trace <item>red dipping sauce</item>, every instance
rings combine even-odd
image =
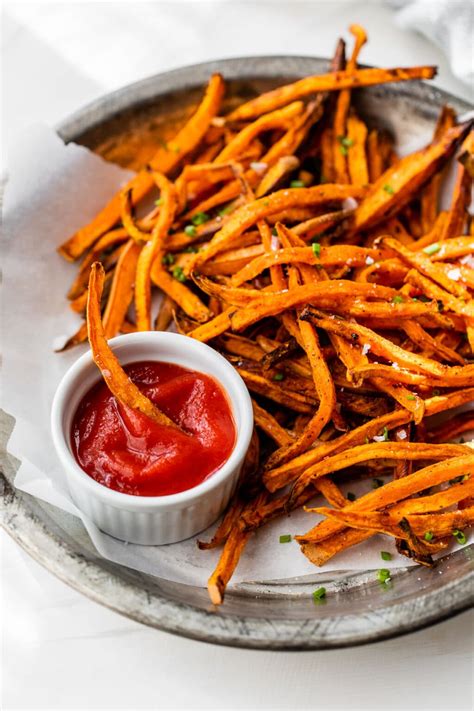
[[[158,425],[145,416],[119,403],[102,380],[93,386],[82,400],[74,416],[71,433],[72,447],[76,460],[84,471],[99,483],[123,493],[139,496],[162,496],[186,491],[203,482],[221,467],[230,456],[236,440],[236,430],[228,397],[218,382],[208,375],[169,363],[147,361],[130,364],[124,368],[129,376],[139,389],[188,434],[181,433],[173,428]]]

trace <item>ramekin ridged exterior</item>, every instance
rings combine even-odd
[[[101,377],[89,351],[79,358],[65,374],[58,387],[53,400],[51,416],[51,427],[54,446],[63,466],[71,496],[77,507],[103,531],[121,540],[144,545],[159,545],[177,542],[193,536],[211,525],[223,511],[235,489],[252,434],[253,424],[253,412],[249,394],[241,377],[225,358],[205,344],[183,335],[165,332],[140,332],[120,336],[110,340],[109,344],[122,364],[150,360],[169,362],[210,375],[220,383],[228,396],[236,428],[236,443],[230,456],[223,466],[202,483],[190,490],[167,496],[144,497],[125,494],[108,488],[97,482],[84,472],[77,462],[71,448],[71,428],[73,417],[82,398]]]

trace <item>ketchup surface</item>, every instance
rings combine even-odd
[[[219,384],[211,376],[168,363],[148,361],[130,364],[123,369],[144,394],[188,434],[183,434],[173,428],[159,425],[143,415],[118,402],[102,380],[92,387],[82,400],[74,416],[71,433],[73,452],[79,464],[86,473],[101,484],[124,493],[140,496],[159,496],[172,494],[191,489],[209,477],[229,458],[236,440],[236,430],[227,396]]]

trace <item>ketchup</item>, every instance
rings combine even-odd
[[[219,384],[211,376],[169,363],[147,361],[130,364],[124,368],[128,375],[141,391],[171,419],[182,428],[183,433],[174,428],[156,424],[144,415],[122,404],[111,393],[103,380],[89,390],[82,400],[74,416],[71,433],[72,447],[76,459],[84,471],[99,483],[123,493],[139,496],[160,496],[178,493],[195,487],[216,472],[230,456],[236,440],[236,430],[227,396]]]

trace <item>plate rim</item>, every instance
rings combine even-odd
[[[304,623],[313,622],[313,632],[317,634],[317,620],[283,620],[278,629],[266,617],[252,617],[249,630],[249,619],[230,614],[222,616],[214,609],[204,610],[183,602],[172,600],[154,590],[153,599],[158,605],[158,617],[152,620],[146,613],[148,591],[115,574],[110,563],[86,559],[52,531],[28,506],[28,495],[13,488],[2,473],[2,527],[30,556],[64,582],[94,601],[142,624],[188,638],[222,645],[266,650],[317,650],[350,647],[401,636],[443,621],[471,607],[474,570],[440,589],[424,594],[436,607],[420,604],[413,618],[413,600],[393,603],[389,619],[381,614],[374,614],[370,630],[348,634],[344,638],[325,632],[319,636],[312,636]],[[305,65],[315,73],[320,73],[330,60],[321,57],[292,55],[262,55],[246,57],[237,57],[202,62],[157,73],[103,95],[74,112],[56,126],[57,133],[67,142],[72,141],[86,131],[135,104],[144,103],[169,92],[193,88],[203,83],[212,71],[221,71],[227,79],[275,78],[302,74]],[[389,91],[396,94],[414,96],[437,105],[447,101],[460,111],[471,109],[468,102],[444,90],[421,81],[388,85]],[[111,584],[134,602],[133,606],[121,603],[116,593],[112,602],[108,593]],[[329,627],[341,620],[340,614],[324,619],[324,626]],[[288,74],[282,74],[281,65],[288,65]],[[446,602],[436,601],[436,597],[444,597]]]

